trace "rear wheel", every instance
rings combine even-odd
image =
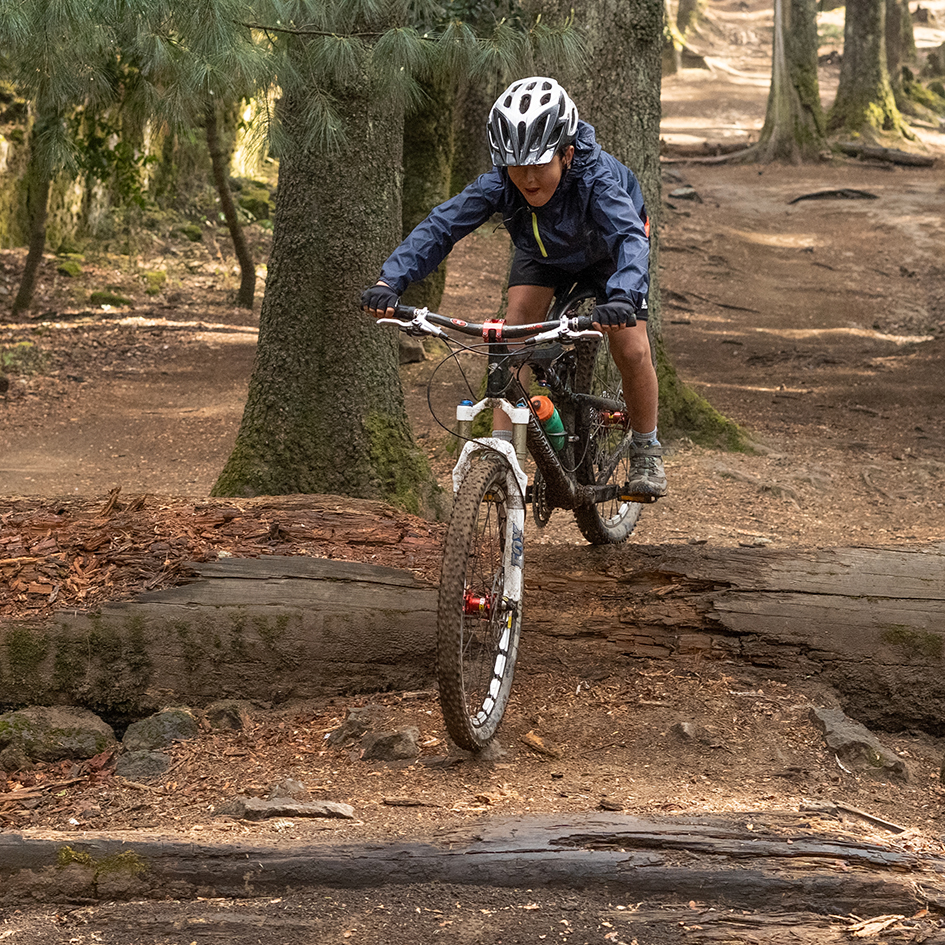
[[[609,407],[578,401],[575,417],[575,432],[579,440],[575,447],[578,482],[584,485],[624,484],[629,478],[630,448],[630,434],[622,388],[622,378],[610,354],[606,337],[601,340],[581,342],[578,346],[574,385],[575,392],[587,394],[613,402]],[[620,500],[616,497],[593,505],[574,509],[575,518],[584,537],[592,544],[622,543],[632,534],[642,509],[642,504]]]
[[[437,673],[441,708],[449,734],[459,746],[472,751],[480,750],[494,737],[509,699],[518,647],[522,613],[522,533],[516,528],[509,529],[510,501],[506,461],[500,457],[486,454],[470,469],[457,492],[444,548],[438,608],[437,645]],[[507,543],[514,545],[506,555]]]

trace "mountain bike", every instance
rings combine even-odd
[[[607,350],[606,337],[591,328],[594,293],[578,285],[552,307],[545,322],[513,327],[501,321],[473,323],[406,306],[398,307],[394,319],[378,319],[415,336],[437,336],[450,346],[449,360],[459,349],[483,353],[487,358],[485,396],[476,403],[466,399],[457,408],[457,433],[464,445],[453,471],[454,503],[444,545],[437,615],[437,673],[440,703],[448,733],[461,748],[481,751],[494,737],[509,701],[522,623],[526,504],[530,504],[536,525],[545,526],[555,508],[570,510],[586,540],[594,544],[620,543],[630,537],[647,497],[624,495],[624,485],[629,479],[630,430],[620,375]],[[473,436],[473,425],[478,414],[501,410],[512,420],[512,443],[492,436]],[[554,407],[562,424],[546,432],[526,387],[525,367]],[[531,487],[522,465],[529,453],[536,466]],[[462,343],[446,332],[482,338],[477,346]]]

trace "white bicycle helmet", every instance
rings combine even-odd
[[[493,163],[497,166],[543,165],[551,161],[559,146],[573,143],[576,135],[578,120],[577,108],[561,86],[553,79],[542,77],[530,77],[512,83],[493,105],[487,121],[488,138]]]

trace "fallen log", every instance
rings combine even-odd
[[[349,562],[297,556],[225,559],[192,566],[199,576],[195,582],[142,595],[131,601],[108,604],[91,614],[59,613],[50,628],[0,628],[0,698],[7,705],[14,695],[19,705],[67,703],[134,716],[147,714],[170,702],[203,705],[221,698],[254,698],[273,702],[342,693],[424,688],[432,679],[435,632],[436,591],[406,571]]]
[[[920,167],[933,167],[937,161],[934,157],[878,146],[873,146],[849,142],[844,142],[835,145],[841,152],[849,156],[876,160],[900,165]]]
[[[573,556],[574,569],[556,573],[539,565],[525,601],[530,626],[562,636],[601,635],[623,652],[656,659],[684,655],[743,660],[766,669],[775,678],[821,677],[844,697],[843,709],[865,725],[885,729],[920,728],[933,734],[945,733],[945,690],[941,685],[945,648],[945,545],[911,549],[854,548],[810,551],[679,546],[622,548],[597,553],[589,574],[587,556]],[[599,600],[591,617],[562,605],[562,592],[581,581],[593,582]]]
[[[810,912],[764,911],[750,912],[738,909],[722,910],[695,900],[689,903],[676,905],[635,904],[632,909],[613,909],[606,914],[606,920],[617,930],[620,941],[648,941],[660,933],[659,941],[683,941],[689,945],[750,942],[754,945],[829,945],[864,940],[890,945],[913,945],[920,942],[930,945],[944,945],[945,935],[939,927],[938,918],[931,915],[889,914],[860,919],[856,916],[827,915]]]
[[[204,845],[155,839],[128,839],[66,835],[34,836],[0,835],[0,902],[44,898],[50,878],[79,898],[135,897],[252,896],[282,895],[287,890],[326,886],[352,888],[435,882],[495,886],[601,886],[622,891],[637,901],[676,902],[693,900],[735,908],[868,915],[888,913],[912,914],[924,907],[938,910],[945,901],[942,859],[886,845],[824,833],[809,815],[761,813],[653,819],[614,814],[559,815],[501,819],[453,828],[423,842],[298,845],[271,843]],[[72,876],[62,878],[63,862],[71,863]],[[109,894],[106,878],[117,885]]]
[[[865,725],[884,729],[921,728],[933,734],[945,734],[945,692],[940,683],[945,650],[945,545],[911,549],[843,549],[803,551],[675,545],[663,547],[629,546],[568,552],[557,546],[552,563],[543,562],[542,546],[534,547],[526,587],[527,628],[556,636],[602,636],[621,652],[648,658],[698,657],[742,660],[764,668],[773,678],[822,677],[842,695],[844,710]],[[24,705],[70,702],[94,709],[142,716],[172,701],[201,705],[222,697],[266,699],[273,702],[351,692],[423,688],[432,683],[436,590],[404,571],[301,556],[228,559],[198,566],[199,580],[81,616],[61,611],[51,628],[0,628],[0,692]]]

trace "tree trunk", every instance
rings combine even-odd
[[[661,335],[658,274],[659,252],[658,228],[661,205],[661,174],[659,162],[659,140],[661,73],[663,38],[663,4],[644,0],[596,0],[581,7],[579,25],[585,35],[588,53],[584,61],[569,72],[557,76],[575,102],[580,117],[594,125],[599,143],[632,170],[640,181],[650,219],[651,235],[649,325],[655,338]],[[528,0],[527,7],[551,20],[569,16],[575,4],[569,0]]]
[[[408,117],[405,124],[403,160],[404,169],[402,235],[405,236],[428,215],[431,210],[449,197],[453,143],[453,103],[452,80],[440,77],[424,84],[424,89],[427,96],[422,107]],[[405,304],[438,309],[446,283],[446,262],[419,283],[409,286],[403,297]]]
[[[453,138],[454,142],[451,171],[450,194],[455,195],[479,175],[489,170],[492,165],[485,130],[487,118],[492,105],[502,90],[502,81],[483,80],[475,81],[463,78],[458,80],[455,93]]]
[[[885,33],[885,0],[861,0],[857,4],[847,4],[844,31],[844,48],[837,96],[828,120],[828,131],[864,136],[872,140],[883,134],[901,136],[908,134],[908,130],[896,105],[887,68]]]
[[[29,181],[27,201],[30,223],[30,234],[27,255],[18,291],[12,306],[12,315],[17,316],[29,309],[33,298],[46,241],[46,226],[49,194],[51,185],[51,174],[47,163],[38,157],[34,146],[29,172]]]
[[[753,158],[761,162],[782,161],[793,163],[814,159],[826,147],[825,118],[821,107],[817,71],[817,48],[816,0],[774,0],[774,35],[772,65],[772,78],[767,105],[766,119]]]
[[[903,87],[902,67],[916,59],[916,48],[912,20],[909,10],[908,0],[886,0],[886,16],[885,21],[887,66],[892,87],[898,99]]]
[[[663,0],[664,6],[664,22],[667,26],[664,30],[662,58],[662,77],[677,74],[682,67],[682,59],[681,54],[683,38],[675,24],[675,20],[672,18],[668,0]]]
[[[214,180],[227,226],[229,230],[241,271],[241,282],[237,297],[237,306],[252,309],[254,301],[255,283],[256,279],[255,264],[238,217],[237,210],[229,187],[225,156],[220,140],[216,108],[213,102],[208,101],[205,111],[205,127]]]
[[[235,448],[212,492],[216,495],[331,493],[390,501],[412,512],[431,511],[435,485],[426,460],[413,441],[399,377],[397,331],[377,324],[358,310],[359,291],[376,280],[381,263],[400,238],[403,115],[364,81],[331,90],[340,113],[346,117],[345,140],[334,150],[316,152],[297,144],[288,146],[280,161],[278,208],[261,315],[258,348],[245,409]],[[300,92],[282,100],[288,134],[298,133],[305,106]]]
[[[704,0],[679,0],[675,21],[676,27],[681,35],[686,36],[697,26],[703,11]]]

